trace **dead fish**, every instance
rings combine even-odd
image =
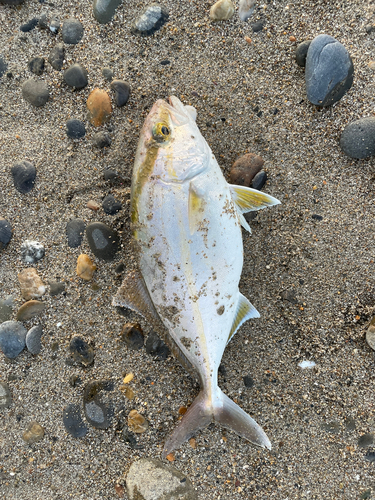
[[[196,125],[196,111],[173,96],[168,101],[158,100],[152,108],[143,126],[135,159],[131,192],[131,218],[139,271],[127,276],[113,301],[114,306],[130,308],[144,316],[171,346],[172,351],[189,371],[195,370],[200,380],[201,391],[165,444],[163,452],[164,457],[201,429],[215,421],[261,447],[271,448],[271,443],[260,426],[243,410],[222,392],[218,385],[218,370],[225,347],[241,325],[248,319],[259,317],[257,310],[240,292],[238,286],[243,264],[243,248],[241,226],[251,231],[242,213],[278,204],[278,200],[264,193],[246,187],[228,185],[212,152]]]

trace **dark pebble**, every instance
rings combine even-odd
[[[0,409],[9,407],[11,405],[12,401],[12,397],[7,383],[0,381]]]
[[[345,424],[346,428],[348,431],[352,431],[356,429],[356,424],[355,420],[351,417],[346,417],[345,420]]]
[[[20,31],[24,32],[28,32],[32,30],[38,25],[39,19],[37,18],[33,18],[26,23],[20,26]]]
[[[4,299],[0,299],[0,324],[11,319],[14,302],[12,297],[10,296],[9,296]]]
[[[142,348],[144,344],[144,338],[143,331],[141,327],[138,323],[128,323],[123,326],[121,335],[122,339],[126,343],[127,347],[133,350],[138,350]]]
[[[52,34],[53,33],[55,35],[59,32],[60,28],[60,20],[56,17],[52,19],[49,24],[49,28]]]
[[[322,424],[322,428],[327,432],[333,434],[337,434],[340,432],[341,428],[340,424],[338,422],[334,421],[331,422]]]
[[[151,355],[163,360],[167,359],[170,353],[168,346],[160,339],[154,331],[151,331],[148,336],[146,343],[146,352]]]
[[[69,383],[71,387],[75,387],[81,383],[82,382],[81,378],[77,375],[74,374],[69,377]]]
[[[133,24],[131,29],[132,33],[143,36],[147,36],[152,35],[156,31],[160,29],[168,20],[169,14],[168,10],[164,7],[157,3],[152,3],[145,8],[138,17]]]
[[[26,100],[31,104],[36,107],[41,107],[45,105],[49,99],[49,91],[47,85],[44,81],[29,79],[22,85],[22,94],[25,100]]]
[[[115,199],[113,195],[112,196],[111,194],[106,196],[103,200],[102,205],[104,212],[108,215],[114,215],[119,212],[122,208],[122,206],[121,202]]]
[[[52,49],[48,58],[48,60],[51,65],[55,70],[60,71],[62,68],[64,60],[65,54],[65,49],[62,43],[59,43]]]
[[[38,25],[40,29],[47,29],[49,24],[48,21],[48,15],[46,11],[43,11],[41,14],[40,19],[39,17]]]
[[[160,64],[163,65],[169,65],[170,63],[170,61],[168,60],[164,60],[160,61]]]
[[[66,132],[67,136],[73,139],[78,139],[84,137],[86,133],[85,124],[81,121],[77,119],[69,119],[66,124]]]
[[[0,325],[0,348],[5,356],[12,359],[18,356],[22,351],[26,345],[25,341],[27,332],[26,328],[20,322],[16,321],[6,321]]]
[[[265,24],[265,20],[260,20],[258,21],[250,24],[251,28],[253,32],[258,32],[262,31]]]
[[[117,180],[119,176],[118,177],[118,173],[114,170],[110,168],[106,168],[104,171],[104,180],[107,181],[113,182]]]
[[[44,246],[40,243],[36,241],[30,240],[25,240],[21,246],[21,256],[25,263],[29,264],[33,264],[43,258],[45,254],[45,250]]]
[[[0,0],[0,4],[13,5],[19,5],[23,3],[24,3],[25,0]]]
[[[281,298],[293,304],[297,304],[298,302],[296,295],[294,290],[283,290],[280,294]]]
[[[101,24],[105,24],[110,22],[114,16],[117,8],[122,2],[121,0],[94,0],[93,5],[93,13],[96,20]]]
[[[104,260],[113,260],[117,251],[120,249],[120,240],[118,234],[108,226],[106,224],[99,222],[93,222],[88,225],[86,229],[86,234],[90,248],[95,256]]]
[[[102,74],[104,78],[108,81],[112,81],[114,73],[113,72],[111,68],[103,68],[102,70]]]
[[[15,188],[21,193],[25,194],[32,190],[34,186],[36,175],[36,170],[34,166],[29,162],[25,160],[17,163],[12,167],[11,172]]]
[[[370,433],[369,433],[362,435],[358,440],[358,446],[361,447],[366,447],[372,445],[374,442],[374,435]]]
[[[125,266],[123,262],[121,262],[116,266],[115,271],[115,273],[118,274],[122,274],[125,269]]]
[[[306,59],[308,50],[312,40],[308,40],[301,43],[297,46],[295,53],[295,57],[297,64],[301,67],[305,67],[306,63]]]
[[[33,73],[39,76],[43,73],[45,64],[45,62],[44,58],[40,57],[35,57],[29,61],[28,66],[29,70]]]
[[[64,43],[73,45],[78,43],[83,37],[84,31],[83,26],[79,20],[75,18],[69,18],[63,22],[62,29],[62,36]]]
[[[80,246],[82,242],[84,234],[85,228],[85,222],[81,219],[77,218],[69,221],[66,226],[66,234],[68,242],[68,246],[71,248],[76,248]]]
[[[37,325],[33,327],[27,332],[26,339],[26,346],[29,352],[34,355],[39,354],[41,349],[41,348],[42,325]]]
[[[105,147],[109,147],[111,144],[111,140],[110,135],[106,132],[102,131],[98,131],[100,132],[95,133],[92,139],[93,143],[94,146],[98,148],[102,149]]]
[[[7,246],[11,239],[12,235],[12,227],[9,221],[3,218],[0,218],[0,250],[4,249]]]
[[[254,382],[253,378],[249,375],[247,375],[243,377],[243,379],[245,387],[250,388],[254,386]]]
[[[251,187],[254,189],[261,190],[265,184],[267,180],[267,175],[265,171],[262,171],[255,175],[255,176],[253,180],[252,179]]]
[[[0,78],[6,73],[8,66],[5,60],[1,55],[0,57]]]
[[[66,84],[77,89],[81,89],[85,87],[88,83],[88,75],[86,70],[81,64],[75,63],[68,68],[64,73],[64,79]]]
[[[140,449],[140,445],[137,444],[137,440],[134,434],[131,432],[125,427],[122,429],[121,436],[122,440],[130,445],[130,448],[135,449]]]
[[[85,436],[87,434],[88,430],[87,426],[83,422],[79,405],[71,404],[64,408],[63,413],[63,422],[66,429],[69,434],[76,438],[80,438]]]
[[[50,290],[50,295],[52,296],[56,296],[62,294],[65,290],[66,285],[65,284],[64,282],[49,282]]]
[[[313,214],[312,217],[312,219],[319,221],[323,220],[323,217],[322,216],[317,214]]]
[[[90,381],[85,387],[83,395],[84,410],[87,421],[96,428],[101,429],[106,429],[110,427],[111,423],[111,417],[112,417],[110,409],[99,399],[99,394],[102,390],[107,391],[113,390],[113,382],[100,380],[98,381]]]
[[[349,157],[357,159],[363,159],[375,155],[375,117],[368,117],[366,118],[362,118],[353,122],[346,126],[340,138],[340,146],[343,152]]]
[[[74,361],[78,362],[85,366],[91,365],[94,361],[94,350],[85,340],[78,336],[74,336],[70,341],[69,350],[73,357]]]
[[[375,453],[374,451],[370,451],[368,452],[367,452],[364,458],[371,463],[375,462]]]
[[[130,85],[124,81],[120,80],[113,80],[111,84],[111,89],[113,89],[115,93],[115,101],[117,106],[120,107],[124,106],[127,102],[129,98],[130,94]]]

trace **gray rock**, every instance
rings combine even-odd
[[[99,380],[98,381],[94,380],[89,382],[85,387],[83,395],[84,410],[87,421],[94,427],[100,429],[106,429],[110,427],[112,415],[108,407],[98,398],[101,391],[109,391],[113,390],[113,384],[111,381]]]
[[[329,106],[341,99],[344,94],[349,90],[353,82],[354,70],[353,64],[349,54],[343,45],[331,36],[322,34],[316,37],[311,43],[307,52],[305,76],[307,96],[311,103],[320,106]]]
[[[0,78],[4,75],[7,70],[8,66],[3,56],[0,56]]]
[[[12,359],[18,356],[25,347],[25,342],[27,331],[25,327],[20,322],[16,321],[6,321],[0,325],[0,348],[6,357]]]
[[[0,323],[2,323],[6,321],[9,321],[12,315],[12,311],[14,304],[13,297],[9,296],[4,299],[0,299]]]
[[[64,43],[69,44],[77,44],[83,37],[84,31],[83,26],[78,19],[72,17],[64,21],[62,27],[62,36]]]
[[[101,149],[105,147],[109,147],[111,144],[111,140],[110,136],[107,132],[101,131],[96,133],[95,133],[92,138],[93,145]]]
[[[251,27],[253,32],[258,32],[262,31],[265,24],[265,20],[263,19],[262,19],[258,21],[250,24]]]
[[[82,364],[82,365],[87,366],[91,365],[94,361],[94,351],[92,347],[83,339],[79,336],[74,336],[70,342],[69,349],[75,361]]]
[[[138,17],[133,24],[131,29],[132,33],[143,36],[147,36],[152,35],[156,31],[160,29],[168,20],[169,16],[169,12],[166,8],[161,5],[157,3],[152,3],[145,8]]]
[[[340,138],[340,146],[343,152],[349,157],[357,159],[362,159],[375,155],[375,117],[368,117],[366,118],[362,118],[353,122],[346,126]]]
[[[138,323],[126,323],[123,328],[121,335],[122,339],[129,348],[133,350],[138,350],[142,348],[144,344],[144,338],[143,331],[141,327]]]
[[[132,464],[127,475],[126,481],[127,493],[130,500],[197,500],[198,496],[189,478],[184,474],[174,467],[165,464],[158,459],[144,458],[137,461]]]
[[[29,162],[25,160],[17,163],[12,167],[11,172],[13,178],[14,186],[20,193],[25,194],[32,190],[34,186],[36,175],[36,170],[34,166]]]
[[[117,251],[120,249],[120,240],[118,234],[108,226],[106,224],[98,222],[93,222],[88,225],[86,229],[86,234],[90,248],[95,256],[104,260],[113,260]]]
[[[54,34],[56,34],[59,32],[60,26],[60,20],[57,18],[55,17],[50,21],[49,26],[50,31]]]
[[[1,218],[0,219],[0,250],[5,248],[7,246],[11,239],[12,235],[12,227],[10,223],[7,219]]]
[[[168,346],[160,339],[156,333],[152,330],[149,334],[146,343],[145,348],[146,346],[146,352],[152,356],[155,356],[162,360],[166,360],[170,353]]]
[[[295,56],[297,64],[301,67],[305,67],[306,63],[306,61],[307,53],[311,43],[311,40],[307,40],[299,44],[296,49]]]
[[[51,65],[55,70],[60,71],[62,68],[64,60],[65,54],[65,49],[63,44],[59,43],[52,49],[48,58],[48,60]]]
[[[107,215],[114,215],[119,212],[122,208],[122,205],[120,201],[115,199],[113,195],[110,194],[105,197],[102,202],[102,206],[104,211]]]
[[[69,119],[66,124],[66,130],[67,136],[74,139],[78,139],[84,137],[86,133],[86,130],[85,125],[81,120],[75,119]]]
[[[65,286],[66,286],[64,282],[49,282],[50,290],[50,295],[52,296],[56,296],[62,294],[65,290]]]
[[[113,89],[115,93],[115,101],[117,106],[120,107],[124,106],[127,102],[129,98],[130,94],[130,85],[124,81],[120,80],[113,80],[111,84],[111,89]]]
[[[82,242],[84,234],[85,228],[85,222],[81,219],[77,218],[69,221],[66,226],[66,234],[68,242],[68,246],[71,248],[76,248],[80,246]]]
[[[87,426],[83,422],[79,405],[71,404],[64,408],[63,413],[63,422],[66,429],[69,434],[76,438],[80,438],[85,436],[87,434],[88,430]]]
[[[64,79],[67,85],[79,89],[84,88],[88,83],[88,75],[86,70],[81,64],[75,63],[68,68],[64,73]]]
[[[359,437],[358,442],[358,446],[361,447],[367,447],[373,444],[374,442],[374,436],[372,433],[368,433]]]
[[[24,3],[25,0],[0,0],[0,4],[13,5],[19,5],[23,3]]]
[[[117,8],[122,2],[122,0],[94,0],[93,7],[93,13],[95,18],[98,22],[102,24],[106,24],[110,22],[114,16]]]
[[[35,57],[29,61],[28,66],[29,70],[33,73],[39,76],[43,73],[45,64],[45,62],[44,58],[40,57]]]
[[[10,406],[12,402],[12,397],[10,392],[9,387],[5,382],[0,382],[0,409],[2,408],[6,408]]]
[[[42,324],[41,326],[40,324],[33,327],[27,332],[26,339],[26,346],[29,352],[34,355],[39,354],[41,350],[41,348]]]
[[[44,106],[47,102],[49,98],[49,93],[47,85],[44,81],[40,81],[32,79],[29,79],[23,84],[22,89],[22,94],[25,100],[26,100],[31,104],[36,107],[40,107]]]
[[[39,20],[38,18],[32,18],[24,24],[20,26],[20,31],[25,32],[25,33],[28,32],[32,31],[38,24]]]
[[[46,11],[42,11],[41,15],[40,16],[38,24],[39,28],[43,29],[47,29],[48,27],[48,14]]]
[[[25,263],[32,264],[38,261],[44,257],[45,253],[45,248],[40,242],[31,240],[25,240],[21,246],[21,256]]]
[[[114,74],[111,68],[110,68],[107,67],[102,69],[102,74],[104,78],[108,81],[112,81],[113,77],[113,73]]]

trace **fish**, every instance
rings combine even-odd
[[[246,320],[259,317],[258,311],[238,289],[243,265],[243,245],[241,225],[250,232],[249,226],[243,214],[249,211],[263,209],[280,203],[275,197],[247,187],[228,184],[209,146],[196,125],[196,109],[184,104],[174,95],[165,100],[157,100],[146,118],[141,132],[133,169],[131,191],[131,221],[135,254],[138,268],[127,275],[113,300],[113,305],[119,308],[128,308],[142,315],[169,346],[181,365],[198,378],[201,390],[165,443],[162,454],[164,458],[200,430],[215,422],[231,430],[258,446],[271,449],[271,443],[262,428],[218,387],[218,370],[225,347]]]

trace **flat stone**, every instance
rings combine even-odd
[[[41,107],[45,105],[49,99],[49,92],[47,84],[44,81],[32,79],[28,79],[22,86],[22,94],[25,100],[26,100],[31,104],[36,107]]]
[[[38,315],[45,310],[45,303],[42,302],[37,300],[30,300],[25,303],[18,309],[16,317],[18,322],[19,321],[25,321],[34,317]]]
[[[23,434],[22,438],[25,442],[29,444],[33,444],[37,442],[42,440],[45,432],[43,427],[41,425],[34,421],[32,421],[27,427],[25,432]]]
[[[30,71],[36,75],[40,76],[43,73],[45,65],[45,59],[41,57],[35,57],[28,62],[28,67]]]
[[[36,177],[36,170],[34,166],[29,162],[25,160],[17,163],[12,167],[11,172],[13,178],[14,186],[20,193],[25,194],[32,190],[34,186]]]
[[[108,226],[106,224],[99,222],[93,222],[88,225],[86,229],[86,235],[91,250],[95,256],[104,260],[113,260],[117,252],[120,248],[120,240],[118,234]]]
[[[29,352],[34,355],[39,354],[41,350],[41,348],[42,324],[41,326],[40,324],[33,327],[27,332],[26,339],[26,346]]]
[[[88,85],[88,77],[87,70],[83,66],[78,63],[75,63],[65,70],[64,75],[64,80],[66,84],[72,87],[77,89],[81,89]]]
[[[25,240],[21,246],[21,256],[25,263],[32,264],[40,260],[44,257],[45,253],[45,248],[40,242],[32,240]]]
[[[20,27],[20,31],[25,32],[29,32],[33,30],[38,24],[39,20],[38,18],[33,18],[31,19],[22,25]]]
[[[157,3],[152,3],[146,7],[132,25],[131,32],[135,34],[143,36],[147,36],[152,35],[156,31],[160,29],[168,20],[169,16],[169,11],[163,6]]]
[[[101,391],[108,391],[113,390],[113,384],[111,381],[99,380],[94,380],[86,384],[83,395],[85,417],[90,424],[96,428],[101,429],[106,429],[110,427],[112,415],[108,407],[98,398]]]
[[[52,49],[48,58],[48,61],[55,70],[59,71],[62,69],[65,55],[65,49],[63,44],[59,43]]]
[[[251,24],[251,28],[254,33],[262,31],[265,24],[265,20],[263,19],[260,20],[256,22],[252,23]]]
[[[117,8],[122,2],[122,0],[94,0],[93,7],[93,13],[95,18],[98,22],[102,24],[106,24],[110,22],[114,16]]]
[[[163,360],[167,359],[170,353],[168,346],[162,341],[154,331],[151,331],[148,336],[146,343],[146,352],[151,355]]]
[[[265,184],[267,180],[267,174],[265,171],[261,171],[257,173],[252,181],[251,186],[251,188],[259,190],[261,190]]]
[[[362,159],[375,155],[375,117],[366,117],[355,121],[346,126],[340,138],[340,147],[345,154],[351,158]]]
[[[69,221],[66,226],[66,234],[69,248],[76,248],[80,246],[82,242],[84,234],[85,228],[85,222],[81,219],[77,218]]]
[[[76,271],[77,275],[84,280],[87,281],[91,280],[96,269],[96,265],[94,264],[92,260],[89,256],[85,254],[80,254],[77,260],[77,264]]]
[[[144,458],[132,463],[126,478],[126,483],[127,493],[129,500],[198,500],[197,494],[189,478],[183,473],[171,465],[167,465],[157,459],[149,458]]]
[[[76,119],[69,119],[66,124],[66,132],[67,136],[73,139],[77,139],[82,138],[85,136],[86,132],[85,124],[80,120]]]
[[[71,17],[64,21],[62,27],[62,36],[64,43],[73,45],[78,43],[83,37],[84,31],[82,23],[78,19]]]
[[[230,19],[233,16],[235,9],[233,2],[230,0],[219,0],[211,7],[210,11],[209,16],[212,21],[221,21]]]
[[[25,327],[20,322],[16,321],[7,321],[0,324],[0,348],[5,356],[9,358],[9,359],[13,359],[21,353],[25,346],[25,342],[27,331]]]
[[[264,160],[259,156],[253,153],[247,153],[239,158],[235,161],[231,168],[229,179],[231,184],[234,184],[243,186],[250,187],[252,180],[255,176],[262,168],[264,164]]]
[[[26,300],[34,299],[42,297],[46,293],[46,288],[44,284],[38,274],[36,268],[28,268],[21,271],[18,275],[18,279],[20,284],[22,297]]]
[[[9,407],[10,406],[12,402],[12,398],[8,384],[4,382],[0,381],[0,409]]]
[[[94,354],[95,356],[94,350],[86,341],[79,336],[75,336],[70,340],[69,350],[73,357],[74,361],[78,362],[85,366],[91,365],[94,361]]]
[[[115,199],[113,195],[110,194],[105,197],[102,202],[102,206],[104,211],[107,215],[114,215],[119,212],[122,208],[122,205],[120,201]]]
[[[129,98],[130,94],[130,86],[127,82],[120,80],[113,80],[111,84],[111,89],[114,90],[115,94],[115,101],[117,106],[120,107],[124,106],[127,102]]]
[[[238,11],[239,17],[242,21],[246,21],[249,17],[250,18],[254,11],[255,7],[256,0],[240,0],[239,3],[239,7]]]
[[[311,40],[307,40],[299,44],[296,49],[295,53],[295,57],[296,61],[299,66],[304,68],[306,64],[306,61],[307,53],[311,43]]]
[[[95,133],[92,138],[93,145],[97,147],[98,148],[102,149],[105,147],[109,147],[111,144],[111,138],[109,134],[107,132],[103,131],[98,131],[100,132]]]
[[[108,121],[110,117],[112,112],[112,108],[110,98],[107,92],[103,90],[96,88],[90,94],[87,100],[88,117],[91,124],[97,127],[102,125]]]
[[[247,375],[243,377],[243,379],[245,387],[250,388],[254,386],[254,382],[253,378],[249,375]]]
[[[24,3],[25,0],[0,0],[0,4],[13,5],[19,5],[23,3]]]
[[[83,437],[87,434],[88,430],[87,426],[83,422],[79,405],[74,404],[70,404],[64,408],[63,413],[63,422],[67,432],[75,438],[79,438]]]
[[[144,344],[144,338],[143,331],[139,323],[128,323],[123,326],[121,337],[123,341],[124,341],[128,348],[134,350],[138,350],[142,348]]]
[[[7,321],[11,319],[14,303],[14,299],[10,296],[9,296],[4,299],[0,299],[0,324]]]
[[[52,296],[56,296],[62,294],[65,290],[66,284],[63,282],[49,282],[50,290],[50,295]]]
[[[10,223],[7,219],[3,218],[0,218],[0,250],[4,249],[7,246],[11,239],[12,235],[12,227]]]

